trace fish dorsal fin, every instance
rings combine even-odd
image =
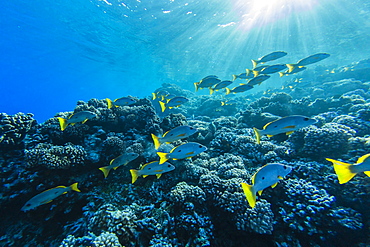
[[[172,153],[175,149],[179,147],[180,146],[178,146],[174,147],[173,149],[171,149],[169,153]]]
[[[290,131],[285,133],[287,134],[285,135],[289,135],[293,133],[295,131]]]
[[[271,186],[271,188],[275,188],[277,186],[278,182],[277,182]]]
[[[48,191],[59,188],[66,188],[66,186],[59,186],[52,188],[44,191],[44,192]]]
[[[170,131],[168,131],[166,132],[162,135],[162,138],[166,136]]]
[[[261,196],[263,191],[264,190],[259,190],[261,191],[258,191],[259,196]]]
[[[156,174],[157,179],[159,179],[161,177],[162,173],[160,174]]]
[[[356,164],[362,163],[370,156],[370,152],[369,154],[367,154],[363,156],[358,159]]]
[[[296,128],[296,126],[294,125],[289,125],[291,126],[287,126],[283,127],[283,129],[287,129]]]
[[[263,128],[264,129],[266,129],[269,125],[273,123],[275,121],[271,121],[273,122],[270,122],[264,125]]]
[[[153,162],[157,162],[158,161],[154,161],[147,163],[141,166],[140,169],[141,170],[142,170],[147,166],[150,164],[155,163]]]

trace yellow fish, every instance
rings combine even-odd
[[[241,183],[242,188],[248,202],[251,207],[254,208],[256,201],[256,194],[257,192],[260,196],[265,188],[270,187],[274,188],[278,182],[291,172],[292,167],[283,164],[277,163],[270,163],[260,168],[252,177],[252,185],[245,183]]]
[[[107,177],[109,173],[112,168],[115,170],[119,167],[123,165],[127,165],[130,162],[138,157],[139,155],[135,153],[125,153],[127,154],[123,154],[114,159],[112,159],[109,166],[107,166],[99,168],[103,173],[105,178]]]
[[[77,187],[78,183],[74,183],[68,187],[64,186],[58,186],[47,190],[42,192],[39,194],[33,197],[28,201],[25,204],[21,209],[21,210],[25,212],[31,210],[32,210],[39,206],[50,202],[57,197],[68,192],[73,190],[78,192],[82,192]]]
[[[370,177],[370,153],[359,158],[355,164],[351,164],[339,161],[333,159],[327,158],[325,159],[333,163],[334,169],[338,177],[339,183],[342,184],[346,183],[349,181],[358,173],[364,172],[366,175]]]
[[[60,117],[58,117],[59,123],[62,131],[64,131],[66,127],[70,124],[73,125],[80,122],[83,124],[88,120],[94,118],[98,117],[97,116],[96,114],[90,111],[83,111],[72,114],[68,119],[67,119]]]
[[[256,128],[253,128],[256,136],[257,142],[259,145],[260,143],[260,139],[262,135],[266,135],[269,137],[271,137],[275,135],[283,133],[290,134],[296,130],[316,123],[317,121],[315,119],[311,119],[307,117],[298,115],[291,115],[293,116],[283,117],[266,124],[261,131]]]
[[[171,164],[167,162],[165,162],[162,164],[159,163],[159,161],[153,161],[142,166],[139,170],[131,169],[130,171],[132,178],[132,185],[136,181],[138,177],[143,176],[144,178],[150,175],[156,175],[158,180],[160,178],[163,173],[171,171],[175,169],[175,167]]]

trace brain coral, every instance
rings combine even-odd
[[[345,154],[347,153],[350,147],[349,142],[351,137],[355,136],[355,131],[348,127],[344,125],[335,123],[327,123],[322,126],[322,129],[315,126],[310,126],[296,131],[292,133],[289,137],[288,142],[293,145],[294,148],[298,155],[305,157],[309,157],[313,159],[321,159],[329,156],[333,157]]]
[[[26,158],[27,162],[30,167],[43,166],[49,169],[66,169],[72,166],[84,164],[86,153],[83,147],[76,145],[71,144],[67,144],[63,146],[53,146],[52,144],[40,143],[34,148],[29,150],[25,150]]]
[[[37,124],[33,118],[33,114],[18,113],[14,115],[8,115],[4,113],[0,113],[0,147],[13,146],[19,144],[24,138],[26,134],[30,131],[33,126]]]

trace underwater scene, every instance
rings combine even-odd
[[[369,1],[351,0],[148,0],[22,1],[4,1],[0,17],[1,88],[0,107],[0,246],[115,247],[227,246],[284,247],[296,246],[361,247],[370,246],[370,5]]]

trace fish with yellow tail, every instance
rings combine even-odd
[[[114,159],[112,159],[109,165],[110,166],[106,166],[99,168],[103,173],[105,178],[107,177],[111,169],[117,170],[116,169],[119,167],[123,165],[127,165],[130,162],[135,159],[139,156],[137,153],[127,153],[119,156]]]
[[[59,122],[61,130],[64,131],[69,124],[73,125],[77,123],[81,123],[83,124],[88,120],[94,118],[98,117],[97,116],[96,114],[90,111],[83,111],[72,114],[68,119],[67,119],[60,117],[58,117]]]
[[[358,173],[364,172],[366,175],[370,177],[370,153],[359,158],[355,164],[351,164],[332,159],[328,158],[325,159],[333,163],[334,169],[336,174],[337,174],[340,185],[341,184],[347,183],[349,181]]]
[[[24,212],[35,209],[36,208],[41,205],[46,204],[52,201],[59,196],[73,190],[73,191],[82,192],[77,188],[78,183],[75,183],[67,187],[65,186],[58,186],[44,191],[28,200],[25,204],[21,209]]]
[[[266,75],[259,75],[259,76],[252,78],[254,79],[249,80],[247,84],[246,85],[254,86],[258,84],[259,85],[264,81],[270,78],[272,76]],[[245,84],[240,84],[243,85]]]
[[[293,74],[295,74],[305,70],[306,68],[307,67],[299,66],[301,67],[297,67],[293,68],[293,70],[289,72],[289,69],[283,72],[279,72],[279,76],[282,77],[285,75],[286,76]]]
[[[125,106],[129,106],[135,104],[137,101],[132,98],[128,97],[120,97],[122,98],[118,98],[113,101],[108,98],[106,98],[107,103],[108,105],[108,109],[111,109],[114,105],[114,107]]]
[[[162,112],[164,112],[167,108],[171,109],[175,107],[178,107],[183,104],[189,101],[190,100],[186,98],[181,96],[177,96],[173,98],[172,98],[165,103],[166,102],[159,101],[159,103],[161,107]]]
[[[253,73],[241,73],[237,75],[234,75],[233,73],[232,78],[233,76],[233,81],[235,81],[237,79],[250,79],[254,77]]]
[[[292,167],[283,164],[277,163],[270,163],[258,169],[258,170],[252,177],[252,185],[245,183],[241,183],[242,188],[250,207],[254,208],[256,203],[257,195],[257,192],[260,196],[262,194],[263,190],[271,186],[273,189],[278,183],[278,182],[290,173],[292,169]]]
[[[276,51],[261,57],[259,59],[253,60],[252,59],[253,68],[256,68],[258,64],[262,63],[261,64],[278,59],[287,55],[287,53],[283,51]]]
[[[210,76],[205,77],[201,80],[199,82],[195,82],[194,84],[196,93],[199,89],[205,88],[209,88],[221,82],[221,81],[218,77],[214,75],[210,75]]]
[[[171,171],[175,169],[175,167],[171,164],[167,162],[165,162],[162,164],[159,163],[159,161],[153,161],[142,166],[139,170],[131,169],[130,171],[132,178],[132,184],[136,182],[137,178],[141,176],[144,178],[150,175],[156,175],[158,180],[160,178],[162,174]]]
[[[309,118],[305,116],[297,115],[293,115],[291,116],[283,117],[268,123],[264,126],[262,130],[258,130],[257,128],[253,128],[256,136],[257,143],[260,144],[260,140],[262,135],[266,135],[269,137],[271,137],[278,134],[285,133],[288,135],[298,129],[303,128],[316,123],[317,121],[314,119]]]
[[[323,53],[316,53],[318,54],[311,55],[298,61],[296,64],[286,64],[289,70],[288,71],[289,73],[293,71],[296,67],[300,67],[309,65],[315,63],[319,62],[320,61],[329,57],[330,55],[331,54]]]
[[[224,81],[221,81],[221,82],[217,84],[212,87],[209,88],[210,92],[210,94],[211,96],[214,92],[227,87],[228,86],[234,82],[227,80]]]
[[[242,85],[235,87],[232,89],[226,88],[226,95],[230,94],[231,93],[240,93],[244,92],[253,88],[253,86],[245,84],[242,84]]]
[[[276,73],[287,68],[288,67],[284,64],[278,64],[274,65],[268,66],[259,71],[253,70],[253,73],[255,77],[256,77],[261,74],[271,74]]]
[[[169,153],[160,152],[156,152],[160,158],[160,165],[170,159],[178,160],[183,159],[190,158],[199,154],[207,150],[207,148],[201,144],[193,142],[189,142],[189,143],[182,144],[173,148]]]
[[[193,127],[189,126],[179,126],[175,128],[166,132],[162,137],[157,137],[156,135],[152,134],[151,134],[155,147],[155,149],[158,149],[162,143],[170,143],[181,139],[186,138],[197,132],[197,129]]]

